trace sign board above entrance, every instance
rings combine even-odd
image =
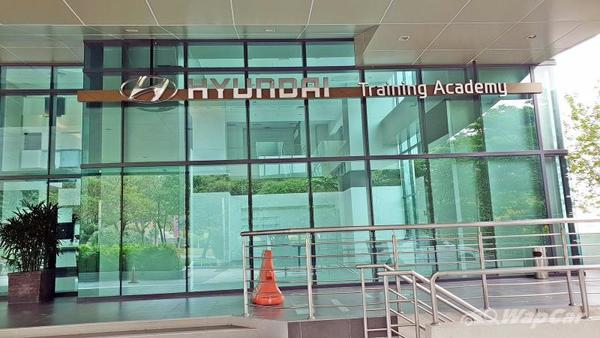
[[[124,82],[119,90],[85,90],[77,92],[78,102],[119,102],[123,101],[149,104],[167,101],[236,99],[311,99],[416,96],[420,98],[425,98],[429,96],[462,95],[494,95],[505,96],[511,94],[530,94],[541,93],[542,87],[540,83],[486,83],[469,81],[465,83],[443,83],[439,80],[432,84],[372,85],[366,82],[359,82],[356,87],[329,88],[329,78],[308,77],[300,79],[290,78],[259,78],[253,79],[247,78],[243,84],[238,78],[204,79],[198,83],[190,82],[186,89],[178,89],[172,81],[167,78],[158,76],[141,76]]]

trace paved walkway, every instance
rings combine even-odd
[[[243,315],[242,294],[221,295],[154,299],[137,299],[79,300],[75,297],[57,298],[54,302],[42,304],[9,305],[5,302],[0,303],[0,328],[71,324],[97,322],[136,320],[147,320],[214,316]],[[489,279],[490,287],[491,304],[493,308],[551,307],[563,307],[568,304],[565,277],[554,277],[542,283],[535,278],[515,278]],[[316,318],[350,318],[362,316],[362,306],[359,287],[343,287],[339,288],[315,288]],[[307,313],[307,299],[305,291],[301,290],[284,291],[286,297],[285,308],[252,308],[253,315],[267,318],[291,321],[306,319]],[[442,286],[467,300],[476,306],[481,306],[481,283],[477,280],[443,282]],[[591,305],[600,305],[600,275],[589,275],[588,287]],[[376,303],[381,302],[381,294],[376,292],[369,296],[369,302]],[[577,280],[574,276],[573,289],[578,292]],[[577,293],[576,303],[582,302]],[[534,297],[530,294],[539,294]]]

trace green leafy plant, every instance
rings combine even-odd
[[[59,206],[55,204],[24,202],[25,207],[14,212],[14,216],[8,219],[5,223],[0,226],[0,248],[3,254],[2,256],[12,268],[20,272],[32,272],[55,267],[56,255],[59,254],[59,241],[57,231]]]

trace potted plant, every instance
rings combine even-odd
[[[8,274],[8,303],[27,303],[51,300],[54,296],[56,256],[59,252],[59,242],[57,230],[58,220],[58,211],[59,207],[55,204],[42,202],[43,203],[25,203],[23,209],[18,209],[13,216],[0,226],[0,249],[7,264],[14,272]]]

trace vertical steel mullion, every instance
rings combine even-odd
[[[185,244],[185,282],[186,292],[190,292],[190,266],[191,262],[190,257],[190,209],[191,188],[190,185],[192,181],[190,178],[191,173],[189,165],[186,165],[184,171],[185,177],[184,181],[185,187],[184,186],[185,195],[184,200]],[[190,158],[189,134],[190,132],[189,117],[189,100],[184,100],[184,132],[185,160],[189,162]],[[183,48],[184,68],[187,69],[188,61],[188,46],[187,42],[183,42]],[[184,80],[184,88],[187,88],[188,76],[188,72],[183,72]]]
[[[304,109],[304,119],[306,143],[306,147],[308,190],[309,214],[309,228],[315,228],[314,213],[314,201],[312,187],[312,174],[311,147],[310,128],[309,105],[309,99],[303,99]],[[318,281],[316,268],[317,264],[316,251],[316,236],[312,234],[309,234],[310,238],[310,259],[312,266],[312,282],[315,283]],[[302,73],[304,78],[307,78],[306,63],[307,65],[306,56],[306,45],[303,41],[301,45],[302,51]]]
[[[368,225],[375,226],[373,205],[372,176],[371,161],[369,160],[370,154],[369,136],[368,127],[368,120],[367,101],[366,97],[360,97],[361,107],[361,125],[363,140],[363,152],[365,157],[364,161],[367,179],[366,180],[367,196],[368,218]],[[370,259],[372,264],[378,264],[376,235],[375,231],[369,231],[370,247]],[[365,82],[365,72],[364,69],[359,71],[359,76],[360,82]],[[372,271],[374,279],[376,276],[376,270]]]
[[[124,201],[125,171],[124,167],[125,159],[125,133],[126,135],[125,126],[125,110],[126,104],[123,100],[120,105],[121,107],[121,112],[120,119],[121,117],[120,150],[120,163],[121,167],[119,172],[120,180],[120,221],[120,231],[119,254],[119,295],[123,296],[123,287],[124,263],[124,252],[123,248],[125,224],[124,213]],[[128,44],[122,44],[121,54],[122,67],[126,64],[128,56],[127,53],[127,48]],[[126,74],[121,72],[122,81],[126,79]]]
[[[253,202],[252,165],[251,163],[252,153],[250,129],[251,129],[250,112],[250,100],[244,100],[245,104],[246,130],[246,159],[248,159],[247,170],[247,184],[248,189],[247,194],[248,204],[248,227],[249,231],[254,231],[253,208]],[[252,290],[254,287],[254,279],[255,275],[254,270],[254,249],[253,247],[254,237],[249,235],[248,242],[248,257],[249,261],[248,264],[250,271],[250,279],[248,287]],[[249,75],[248,68],[248,46],[247,42],[243,42],[244,72],[244,86],[246,87],[248,75]]]

